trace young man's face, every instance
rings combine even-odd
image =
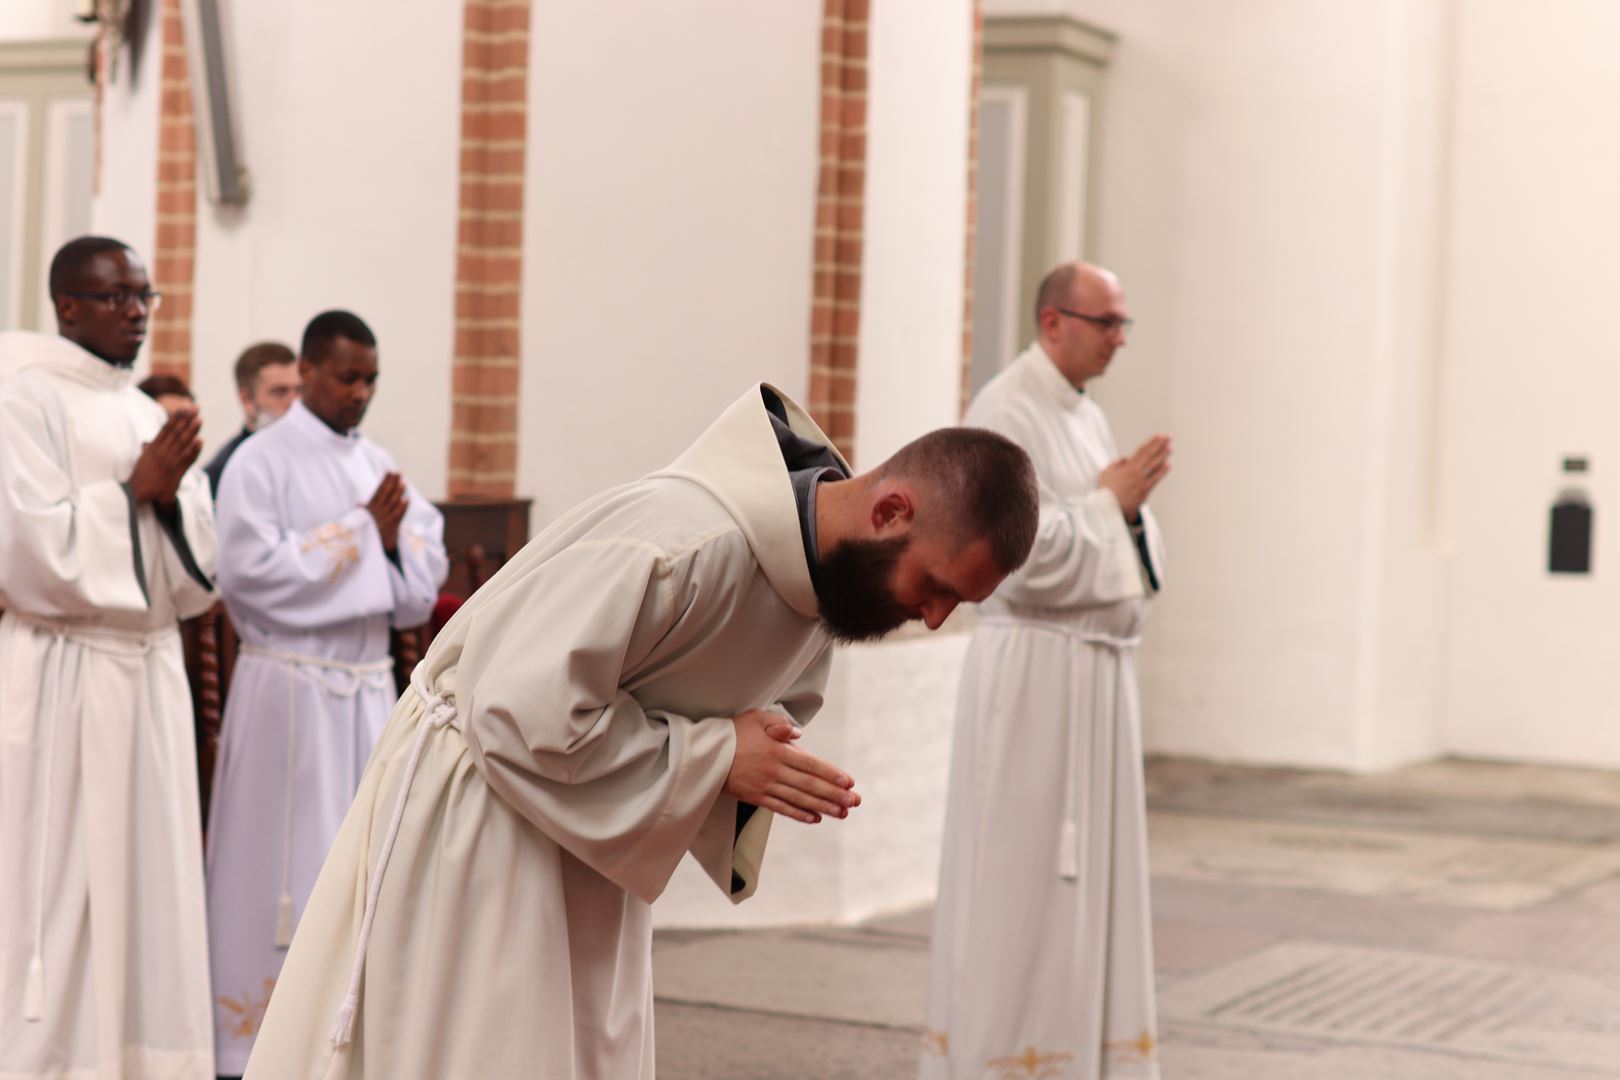
[[[343,435],[360,424],[374,395],[378,376],[377,348],[339,337],[326,344],[324,355],[317,361],[301,357],[298,367],[302,382],[301,395],[306,407],[335,431]]]
[[[250,430],[256,430],[283,416],[298,398],[301,384],[296,362],[266,364],[258,373],[251,393],[243,392],[241,396],[247,425]]]
[[[55,302],[59,333],[111,364],[132,365],[144,341],[151,310],[151,282],[139,257],[126,248],[100,253],[93,257]]]

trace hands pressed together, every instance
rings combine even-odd
[[[179,486],[186,472],[198,458],[202,450],[200,414],[194,409],[182,408],[172,414],[151,442],[144,445],[127,482],[130,495],[137,504],[151,503],[160,507],[171,507],[176,501]]]
[[[737,799],[805,823],[818,823],[824,815],[844,819],[862,800],[853,789],[853,780],[833,765],[792,746],[802,731],[783,715],[761,710],[750,710],[732,718],[737,738],[734,759],[723,790]]]
[[[1113,492],[1128,522],[1134,523],[1140,518],[1140,510],[1150,494],[1169,472],[1171,467],[1172,442],[1169,436],[1160,434],[1150,438],[1128,457],[1116,461],[1103,470],[1099,478],[1099,485]]]
[[[388,472],[365,507],[376,522],[385,552],[392,553],[397,552],[399,530],[408,504],[407,487],[399,472]]]

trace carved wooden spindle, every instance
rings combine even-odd
[[[195,697],[198,714],[199,745],[198,758],[202,815],[206,824],[221,731],[224,696],[223,692],[221,642],[221,625],[225,620],[223,604],[217,605],[196,619],[197,663]]]

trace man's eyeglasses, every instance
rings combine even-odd
[[[162,293],[150,290],[136,292],[125,290],[108,292],[65,291],[63,294],[77,299],[102,302],[110,312],[119,312],[127,310],[137,302],[149,312],[156,311],[162,304]]]
[[[1062,307],[1055,307],[1056,311],[1065,316],[1081,320],[1097,328],[1105,334],[1110,334],[1117,331],[1123,334],[1128,334],[1134,324],[1134,319],[1116,316],[1094,316],[1085,314]]]

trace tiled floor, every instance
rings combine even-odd
[[[1371,778],[1157,760],[1148,767],[1164,1077],[1179,1080],[1579,1080],[1620,1076],[1620,773],[1441,761]],[[764,1080],[909,1077],[914,1074],[927,961],[928,911],[918,911],[851,929],[817,928],[737,933],[665,933],[655,944],[660,1080]]]

